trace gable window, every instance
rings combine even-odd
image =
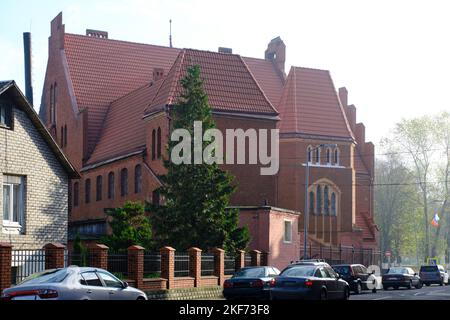
[[[100,174],[96,179],[96,201],[101,201],[102,199],[102,177]]]
[[[162,128],[158,127],[157,134],[157,158],[160,159],[161,157],[161,129]]]
[[[18,233],[21,231],[24,219],[24,204],[25,200],[24,189],[24,177],[4,175],[3,178],[3,226],[14,233]],[[11,227],[14,230],[10,230]]]
[[[114,199],[115,195],[115,184],[114,173],[112,172],[111,171],[108,175],[108,199]]]
[[[317,201],[316,206],[316,212],[317,214],[321,214],[322,212],[322,189],[320,185],[317,186],[316,197]]]
[[[155,160],[156,156],[156,131],[154,130],[152,130],[152,160]]]
[[[8,128],[12,128],[12,106],[8,103],[0,101],[0,126],[3,126]]]
[[[325,215],[329,215],[329,190],[328,186],[325,186],[324,189],[324,213]]]
[[[135,170],[135,193],[140,193],[142,190],[142,169],[141,165],[136,165]]]
[[[89,179],[88,178],[85,182],[85,202],[86,204],[90,203],[91,189],[91,180]]]
[[[284,222],[284,242],[287,243],[291,243],[292,241],[292,221],[286,220]]]
[[[121,195],[122,197],[127,195],[128,193],[128,170],[125,168],[124,167],[121,171],[121,182],[120,180],[121,186]]]
[[[73,203],[74,207],[77,207],[79,204],[79,183],[77,182],[75,182],[73,188]]]

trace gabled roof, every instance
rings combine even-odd
[[[159,91],[146,110],[146,114],[152,113],[156,109],[176,103],[182,91],[180,80],[184,77],[189,66],[200,65],[200,73],[208,99],[210,105],[214,111],[256,114],[262,114],[275,116],[279,114],[264,93],[243,60],[239,55],[212,52],[189,49],[185,49],[180,52]]]
[[[353,135],[349,126],[343,109],[338,98],[329,72],[325,70],[313,69],[296,67],[292,67],[289,73],[278,108],[281,119],[279,125],[281,133],[296,133],[343,138],[348,139],[354,139]]]
[[[30,105],[28,101],[16,84],[15,81],[0,81],[0,96],[8,94],[11,99],[15,102],[16,107],[20,108],[26,113],[37,130],[41,135],[55,155],[57,159],[65,170],[70,178],[78,178],[80,177],[78,173],[74,167],[66,157],[63,152],[53,138],[40,119],[34,108]]]
[[[126,95],[111,103],[100,138],[87,164],[88,166],[102,161],[139,151],[145,149],[146,139],[145,121],[142,119],[144,111],[148,104],[154,97],[164,80],[160,80],[154,83],[150,83]]]
[[[140,87],[152,81],[154,68],[162,68],[166,74],[179,53],[179,49],[107,39],[71,34],[64,34],[64,48],[77,103],[80,109],[88,108],[89,112],[89,123],[88,142],[90,149],[94,146],[100,133],[106,113],[111,102]]]

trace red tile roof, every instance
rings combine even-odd
[[[145,121],[142,119],[144,110],[155,95],[160,87],[163,81],[159,80],[153,84],[148,84],[136,90],[113,102],[110,107],[105,120],[101,136],[87,164],[89,165],[144,149],[146,144],[145,129]]]
[[[225,111],[229,112],[263,114],[278,115],[276,110],[267,98],[245,63],[239,55],[203,51],[188,49],[184,49],[179,55],[168,74],[158,93],[145,112],[150,113],[157,108],[175,103],[180,95],[182,89],[180,83],[180,79],[185,76],[187,68],[194,65],[199,65],[201,69],[201,75],[208,98],[209,103],[214,111]]]
[[[81,110],[86,107],[89,111],[89,124],[88,139],[89,149],[92,150],[98,138],[110,103],[122,96],[152,81],[154,68],[163,68],[165,74],[170,68],[179,53],[179,49],[121,41],[70,34],[65,34],[65,41],[64,46],[71,78],[78,106]]]
[[[344,112],[338,98],[330,75],[328,71],[315,69],[292,67],[286,81],[286,83],[278,108],[280,114],[281,120],[279,125],[281,133],[299,133],[346,138],[351,138],[353,137]]]

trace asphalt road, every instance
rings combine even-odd
[[[386,291],[382,289],[377,291],[377,293],[373,293],[369,291],[363,291],[363,293],[359,295],[351,294],[350,300],[450,300],[450,285],[444,286],[434,285],[429,286],[431,287],[424,286],[420,289],[413,289],[399,288],[398,290],[390,289]]]

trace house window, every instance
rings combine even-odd
[[[128,170],[125,168],[124,167],[121,171],[121,195],[122,197],[127,195],[128,193]]]
[[[136,165],[135,170],[135,193],[140,193],[142,190],[142,169],[141,165]]]
[[[102,199],[102,177],[100,174],[96,179],[96,201],[101,201]]]
[[[311,163],[312,161],[312,150],[311,146],[308,146],[307,151],[307,159],[308,163]]]
[[[157,133],[157,158],[160,159],[161,157],[161,128],[158,128]]]
[[[336,194],[333,192],[331,196],[331,213],[334,217],[335,216],[337,215],[336,204]]]
[[[91,187],[91,180],[89,179],[88,178],[85,182],[85,202],[86,204],[90,203]]]
[[[339,165],[339,149],[336,148],[334,151],[334,163],[335,165]]]
[[[24,203],[25,199],[24,192],[24,177],[4,175],[3,178],[3,226],[9,228],[9,227],[16,228],[14,231],[20,232],[23,224],[24,218]]]
[[[329,190],[328,186],[325,186],[324,189],[324,211],[325,215],[329,215]]]
[[[152,132],[152,160],[155,160],[156,156],[156,132],[154,129]]]
[[[77,207],[79,204],[79,184],[80,183],[76,182],[73,187],[74,188],[73,193],[73,201],[74,207]]]
[[[316,196],[317,200],[316,207],[316,212],[317,214],[321,214],[322,212],[322,190],[320,185],[318,185],[317,188]]]
[[[115,195],[115,184],[114,173],[112,172],[111,171],[108,175],[108,199],[114,199]]]
[[[320,162],[320,149],[318,146],[315,150],[315,161],[318,165]]]
[[[284,222],[284,242],[287,243],[291,243],[292,241],[292,221],[286,220]]]
[[[326,151],[326,162],[329,166],[331,163],[331,150],[328,148]]]
[[[8,128],[12,128],[12,106],[9,104],[5,102],[0,101],[0,125]]]
[[[314,203],[315,197],[313,192],[311,191],[309,194],[309,212],[310,214],[314,214]]]

